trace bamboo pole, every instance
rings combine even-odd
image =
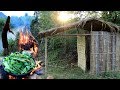
[[[91,34],[57,34],[52,37],[57,36],[91,36]],[[103,36],[105,35],[99,34],[93,34],[93,36]],[[111,35],[109,36],[113,36],[115,35]]]
[[[45,39],[45,75],[47,75],[47,65],[48,67],[47,63],[48,65],[47,58],[47,43],[48,41],[46,36]]]

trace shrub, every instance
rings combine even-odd
[[[1,32],[4,26],[5,20],[6,19],[1,18],[0,19],[0,30]]]

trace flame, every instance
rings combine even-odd
[[[29,39],[28,31],[27,34],[23,34],[21,30],[20,32],[20,36],[19,39],[20,37],[20,42],[18,43],[24,44],[28,43]]]
[[[22,50],[24,50],[24,46],[23,48],[22,45],[25,45],[23,46],[32,44],[33,46],[28,49],[33,53],[34,58],[35,56],[36,58],[38,51],[38,44],[34,41],[35,39],[32,35],[28,33],[28,32],[27,30],[24,34],[22,31],[23,30],[20,30],[19,35],[19,43],[18,41],[19,48],[18,46],[19,51]]]
[[[13,76],[11,75],[7,76],[10,78],[8,79],[17,79]]]

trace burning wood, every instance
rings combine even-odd
[[[34,38],[30,32],[27,31],[29,30],[23,30],[25,31],[20,30],[19,36],[18,47],[19,51],[21,51],[26,50],[31,52],[34,58],[35,57],[36,57],[38,53],[38,43],[35,38]]]
[[[10,78],[8,79],[17,79],[13,76],[11,75],[7,76]]]

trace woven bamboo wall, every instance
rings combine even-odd
[[[112,33],[103,31],[93,31],[91,34],[91,46],[90,61],[90,72],[92,73],[96,73],[96,74],[107,71],[118,71],[120,68],[120,34],[116,33]]]

